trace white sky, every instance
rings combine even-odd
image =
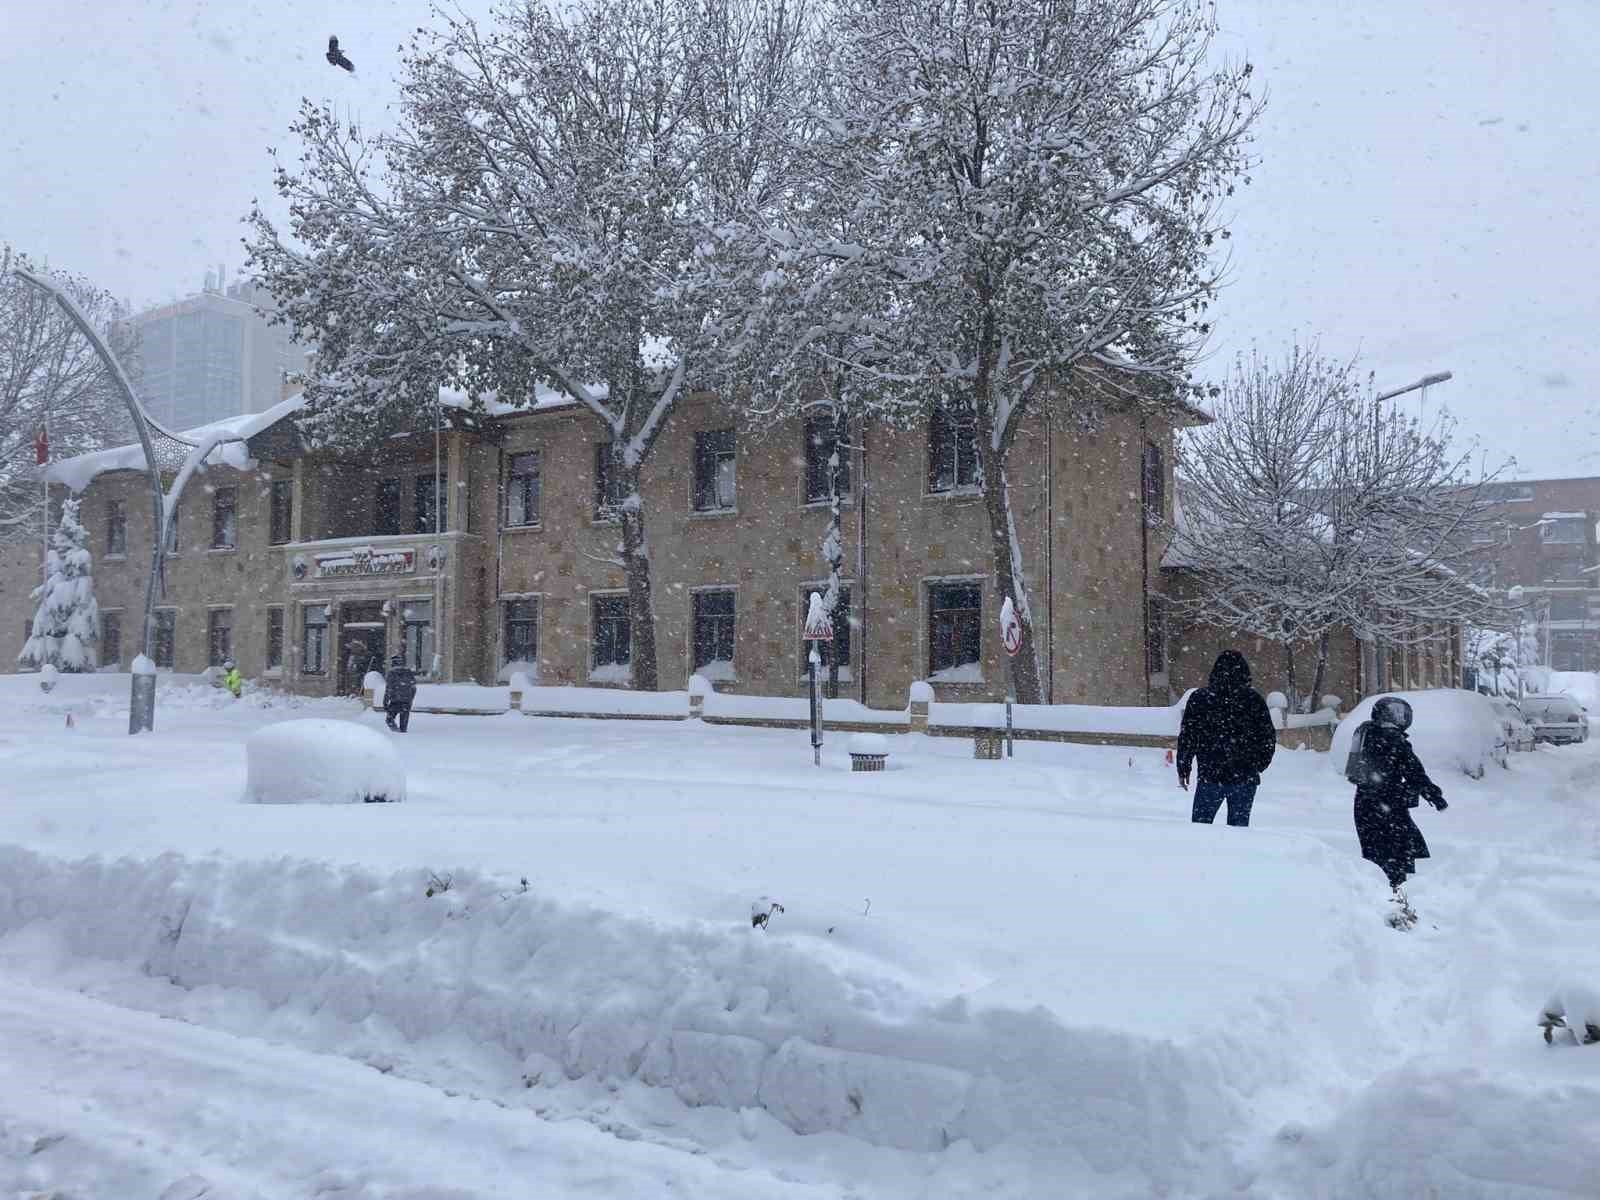
[[[1600,350],[1590,332],[1600,325],[1600,155],[1596,152],[1592,0],[1218,0],[1228,53],[1250,56],[1271,99],[1255,143],[1260,165],[1236,202],[1230,285],[1216,308],[1218,334],[1205,373],[1221,374],[1235,351],[1253,344],[1275,353],[1295,337],[1318,337],[1325,353],[1360,354],[1384,389],[1445,369],[1455,380],[1429,392],[1428,404],[1448,403],[1467,434],[1517,458],[1521,476],[1600,473],[1596,399],[1600,396]],[[254,198],[272,196],[266,146],[294,150],[285,131],[301,96],[333,100],[371,125],[386,120],[398,45],[429,16],[427,0],[370,0],[338,6],[301,0],[52,0],[51,4],[7,4],[0,68],[0,240],[87,275],[140,305],[197,290],[208,267],[225,262],[231,278],[242,260],[240,220]],[[323,61],[327,34],[336,32],[359,72],[352,78]],[[488,0],[460,0],[466,12],[484,12]]]

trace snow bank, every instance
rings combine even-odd
[[[490,714],[504,713],[510,710],[511,686],[487,687],[475,684],[439,684],[419,683],[413,703],[413,712],[425,712],[431,709]],[[380,707],[384,704],[385,689],[383,676],[371,672],[362,685],[372,690],[374,707]]]
[[[1445,787],[1448,776],[1459,771],[1478,778],[1496,758],[1496,748],[1503,740],[1500,721],[1489,697],[1459,689],[1432,690],[1382,693],[1403,698],[1412,706],[1414,719],[1408,733],[1412,746],[1431,777]],[[1382,695],[1365,698],[1341,721],[1335,731],[1328,766],[1343,775],[1355,728],[1370,718],[1372,706]]]
[[[247,775],[245,801],[264,804],[335,804],[405,800],[405,771],[393,744],[380,732],[351,722],[312,718],[281,722],[256,731],[246,742]]]
[[[1186,696],[1176,704],[1164,707],[1122,707],[1071,705],[1013,705],[1014,728],[1054,732],[1121,734],[1177,737]],[[953,726],[1003,729],[1005,725],[1005,706],[1001,703],[962,704],[935,702],[930,707],[929,726]]]
[[[523,690],[522,711],[531,715],[548,714],[573,715],[622,716],[688,719],[688,693],[681,691],[655,692],[638,692],[624,689],[545,686],[530,686]]]
[[[399,1075],[427,1073],[432,1046],[469,1047],[513,1101],[565,1079],[632,1080],[670,1090],[688,1105],[762,1110],[796,1133],[843,1133],[879,1145],[932,1152],[964,1139],[981,1150],[1007,1143],[1046,1147],[1097,1173],[1151,1180],[1164,1193],[1241,1117],[1215,1056],[1181,1049],[1158,1036],[1064,1025],[1044,1008],[976,1010],[962,1000],[933,1005],[883,977],[833,969],[799,942],[736,922],[676,926],[568,906],[464,872],[455,872],[450,890],[426,897],[426,869],[383,876],[320,862],[235,862],[217,858],[65,862],[0,846],[0,937],[27,928],[74,957],[118,961],[187,991],[177,1012],[270,1038],[283,1031],[308,1048],[358,1057]]]
[[[703,715],[708,718],[793,721],[808,722],[810,718],[809,698],[749,696],[719,693],[711,693],[704,696]],[[824,721],[869,724],[888,726],[907,726],[910,718],[904,710],[875,710],[849,699],[828,699],[824,697],[821,702]]]

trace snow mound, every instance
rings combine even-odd
[[[909,701],[913,703],[932,703],[935,698],[934,688],[926,680],[918,680],[913,682],[909,690]]]
[[[1401,697],[1413,707],[1413,722],[1407,734],[1426,771],[1442,786],[1445,778],[1457,771],[1479,778],[1496,757],[1496,747],[1502,740],[1501,725],[1490,698],[1458,688],[1419,691],[1391,692],[1363,699],[1339,724],[1335,731],[1327,765],[1343,774],[1355,728],[1370,718],[1373,704],[1384,695]]]
[[[379,731],[344,721],[311,718],[286,721],[265,727],[250,736],[246,743],[247,775],[245,801],[266,804],[335,804],[405,800],[405,770],[393,745]]]
[[[424,869],[385,875],[326,863],[182,858],[65,861],[0,845],[0,939],[25,929],[74,958],[118,962],[183,989],[157,1010],[378,1063],[399,1075],[422,1078],[455,1068],[435,1055],[444,1041],[494,1068],[509,1104],[567,1080],[634,1081],[672,1092],[686,1105],[762,1110],[795,1133],[842,1133],[879,1146],[934,1152],[964,1140],[979,1151],[1005,1144],[1038,1146],[1081,1170],[1146,1179],[1165,1194],[1242,1116],[1216,1055],[1177,1046],[1162,1036],[1066,1025],[1043,1007],[979,1009],[962,998],[935,1004],[890,978],[822,961],[804,937],[752,928],[748,922],[668,924],[565,904],[465,871],[453,872],[450,890],[426,896]]]
[[[854,755],[887,755],[890,751],[889,741],[884,735],[873,733],[855,733],[848,741],[848,752]]]

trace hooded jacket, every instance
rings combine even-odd
[[[417,688],[415,672],[408,666],[390,666],[385,676],[385,704],[400,704],[409,705],[413,703]]]
[[[1260,772],[1270,764],[1276,748],[1276,732],[1264,699],[1252,686],[1249,665],[1240,653],[1230,650],[1218,656],[1207,685],[1191,694],[1183,712],[1177,752],[1177,766],[1180,776],[1188,777],[1192,761],[1199,759],[1199,781],[1225,785],[1260,782]]]

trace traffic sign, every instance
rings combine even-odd
[[[1009,595],[1003,603],[1000,615],[1001,634],[1004,647],[1009,656],[1014,656],[1019,652],[1022,640],[1022,628]]]

